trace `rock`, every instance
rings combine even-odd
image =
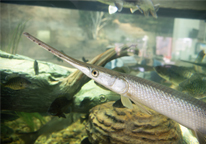
[[[103,104],[96,106],[90,110],[89,118],[86,125],[86,129],[88,136],[90,142],[94,144],[98,143],[99,144],[130,144],[160,144],[164,143],[165,144],[177,144],[182,142],[182,138],[181,131],[179,127],[179,124],[168,118],[152,110],[147,108],[153,115],[149,115],[142,112],[140,110],[134,103],[133,105],[133,109],[113,107],[113,102],[108,102]]]
[[[39,74],[35,75],[34,69],[33,67],[34,63],[34,59],[23,56],[18,55],[14,55],[0,51],[0,60],[1,66],[0,64],[1,82],[1,100],[2,104],[1,106],[2,110],[11,110],[29,112],[46,112],[48,109],[52,101],[59,96],[63,92],[59,92],[61,80],[64,79],[74,71],[74,70],[65,67],[59,66],[54,64],[41,61],[38,61],[39,70]],[[17,77],[23,78],[30,82],[25,88],[17,90],[3,86],[3,85],[13,78],[19,78]]]
[[[182,132],[184,142],[187,144],[199,144],[199,143],[196,137],[192,134],[192,130],[188,129],[185,127],[181,125],[180,124],[180,128]]]

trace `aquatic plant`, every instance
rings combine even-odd
[[[12,37],[10,41],[6,51],[12,53],[12,54],[16,54],[17,52],[18,47],[20,40],[21,37],[26,25],[27,21],[21,21],[16,27],[14,31],[13,32]]]
[[[16,112],[16,113],[25,123],[29,128],[31,132],[35,130],[37,127],[37,126],[34,121],[34,118],[40,119],[39,120],[42,126],[45,122],[46,124],[46,120],[42,117],[44,116],[42,116],[38,113],[32,113],[20,112]]]
[[[95,12],[91,11],[87,12],[83,11],[79,11],[80,19],[79,26],[83,28],[86,32],[87,33],[89,38],[93,39],[97,39],[99,31],[104,27],[107,23],[108,18],[105,16],[104,12]]]

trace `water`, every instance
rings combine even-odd
[[[15,131],[8,130],[7,134],[1,133],[2,142],[16,143],[17,142],[24,143],[14,132],[26,132],[36,131],[53,117],[46,113],[50,105],[57,97],[65,96],[69,99],[74,99],[74,104],[64,111],[64,113],[76,112],[76,115],[68,115],[68,117],[76,117],[76,119],[69,121],[67,125],[63,125],[60,132],[52,124],[53,129],[47,134],[49,138],[42,136],[37,139],[35,143],[79,143],[88,136],[83,123],[80,122],[78,113],[82,112],[89,113],[89,109],[97,105],[110,101],[115,101],[119,99],[119,95],[104,89],[98,86],[92,81],[86,84],[90,79],[80,73],[76,73],[75,77],[84,77],[75,82],[76,78],[70,74],[75,71],[72,66],[51,54],[30,41],[21,34],[27,32],[60,51],[78,60],[83,61],[83,59],[90,60],[112,47],[118,54],[122,47],[130,47],[130,51],[126,57],[119,58],[107,63],[105,67],[111,69],[118,67],[123,67],[122,70],[127,73],[138,76],[175,88],[173,82],[160,76],[153,70],[152,66],[171,65],[189,67],[193,67],[197,73],[204,73],[205,69],[201,67],[196,68],[191,64],[180,61],[183,60],[194,62],[201,50],[206,52],[205,31],[205,23],[201,15],[204,16],[205,10],[200,3],[177,4],[177,9],[173,9],[169,11],[168,7],[176,8],[168,2],[169,3],[162,3],[166,8],[161,8],[161,2],[159,11],[157,12],[158,18],[156,19],[151,16],[147,17],[137,11],[133,14],[125,7],[121,13],[118,12],[112,15],[107,14],[107,5],[97,2],[90,2],[86,1],[81,3],[75,2],[70,2],[62,4],[55,3],[55,1],[42,3],[37,1],[29,5],[1,3],[1,36],[0,41],[2,50],[0,59],[1,81],[1,97],[2,115],[1,122]],[[5,83],[14,77],[24,77],[32,83],[25,88],[16,90],[4,86]],[[196,139],[188,132],[183,131],[186,143],[198,143]],[[34,60],[37,60],[39,68],[39,75],[36,75],[33,67]],[[204,99],[206,92],[203,88],[198,96]],[[198,79],[203,87],[205,82],[205,75]],[[25,113],[33,113],[37,112],[40,113],[40,117],[33,116]],[[20,112],[25,112],[24,117],[15,111]],[[16,59],[5,59],[12,55]],[[206,60],[203,56],[202,64],[206,62]],[[39,135],[43,135],[47,132],[43,132]],[[188,76],[185,80],[191,79]],[[196,9],[197,11],[189,10]],[[108,53],[104,57],[110,54]]]

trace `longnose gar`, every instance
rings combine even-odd
[[[201,139],[204,139],[204,135],[206,135],[206,103],[192,97],[170,88],[154,82],[134,76],[121,73],[114,71],[98,66],[82,62],[75,59],[62,53],[27,33],[23,34],[32,41],[63,60],[67,62],[84,73],[86,75],[107,88],[121,95],[122,104],[129,108],[132,108],[132,104],[130,100],[131,100],[138,105],[142,104],[170,118],[187,127],[192,129],[197,132]]]

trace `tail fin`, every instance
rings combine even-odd
[[[36,140],[39,136],[37,130],[36,132],[24,133],[16,133],[25,143],[26,144],[34,144]]]

